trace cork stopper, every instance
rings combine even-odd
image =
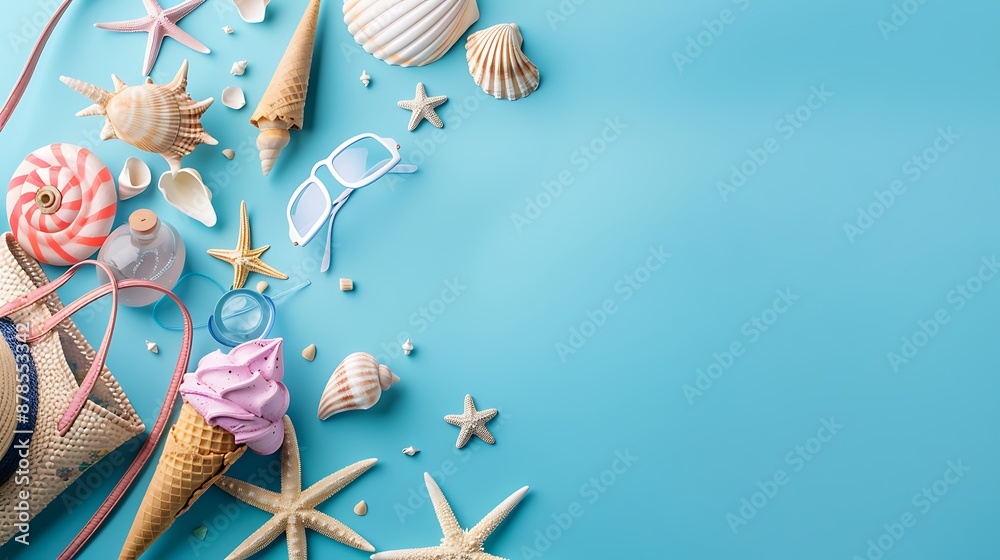
[[[146,209],[138,209],[131,214],[128,221],[130,228],[135,232],[139,234],[147,234],[155,230],[158,224],[158,218],[152,210]]]

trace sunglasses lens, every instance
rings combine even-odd
[[[327,197],[321,185],[316,182],[311,182],[300,191],[298,196],[293,202],[289,212],[289,220],[294,229],[301,237],[305,237],[314,227],[317,223],[325,220],[329,210]]]
[[[389,170],[388,166],[392,159],[392,153],[380,142],[373,138],[365,137],[352,144],[341,152],[332,162],[333,166],[342,179],[350,183],[365,183],[366,180],[373,181]]]

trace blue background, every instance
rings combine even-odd
[[[235,246],[239,200],[249,201],[254,245],[272,244],[264,259],[294,278],[270,283],[274,292],[308,278],[314,284],[281,305],[276,332],[287,339],[287,372],[307,485],[360,458],[379,457],[378,467],[320,507],[383,549],[436,545],[441,536],[432,509],[422,499],[422,471],[436,473],[462,524],[468,526],[525,483],[533,489],[486,547],[503,558],[614,558],[875,559],[880,536],[885,559],[995,558],[998,453],[996,349],[1000,279],[973,280],[997,251],[997,36],[1000,8],[993,2],[900,1],[895,30],[879,26],[893,17],[893,1],[810,2],[741,0],[638,2],[483,0],[477,28],[516,21],[543,79],[539,92],[514,103],[484,95],[468,76],[461,44],[428,68],[390,68],[354,44],[335,0],[323,5],[305,130],[296,132],[270,177],[261,177],[249,118],[307,2],[274,0],[263,24],[245,24],[227,0],[210,0],[180,23],[213,50],[204,56],[166,39],[152,76],[165,82],[188,57],[192,96],[217,98],[203,122],[220,145],[199,147],[184,163],[200,170],[213,190],[220,223],[209,230],[168,206],[155,188],[121,205],[118,223],[138,207],[150,207],[179,228],[190,250],[187,267],[228,283],[233,270],[203,251]],[[139,0],[77,1],[55,31],[23,103],[0,138],[0,176],[9,176],[29,150],[55,141],[91,146],[116,174],[128,156],[141,156],[159,176],[166,164],[119,141],[97,141],[102,119],[72,117],[89,102],[56,80],[63,73],[109,88],[111,72],[139,84],[145,37],[96,30],[91,24],[141,16]],[[287,238],[283,208],[311,166],[346,138],[366,130],[395,138],[419,173],[358,192],[337,219],[333,271],[317,272],[322,240],[294,249]],[[154,326],[148,309],[125,309],[109,362],[144,419],[152,421],[166,386],[179,338]],[[152,558],[222,558],[269,517],[213,489],[147,555]],[[373,410],[316,420],[318,396],[338,361],[354,350],[373,352],[403,378]],[[51,559],[84,523],[125,467],[88,476],[67,491],[81,502],[56,502],[34,521],[30,548],[8,543],[0,556]],[[5,6],[0,78],[12,84],[51,3],[26,1]],[[440,418],[460,411],[464,394],[503,412],[490,426],[499,443],[454,450],[455,429]],[[85,559],[117,555],[150,476],[149,470],[85,552]],[[397,100],[410,99],[419,80],[431,95],[448,95],[442,132],[425,123],[411,134]],[[366,558],[365,554],[311,533],[312,558]],[[242,85],[249,105],[235,112],[217,102],[224,86]],[[240,479],[275,464],[275,458],[247,456],[230,473]],[[106,307],[79,322],[91,341],[102,334]],[[938,485],[934,503],[918,495],[946,476],[950,461],[970,470]],[[907,363],[893,367],[888,354],[903,352],[904,337],[923,345]],[[97,283],[89,274],[63,291],[68,299]],[[738,189],[727,190],[735,165],[753,172]],[[195,357],[215,349],[210,336],[198,331]],[[656,271],[646,268],[648,255],[660,249],[670,255]],[[229,66],[239,58],[251,61],[245,77],[229,76]],[[312,341],[320,348],[316,361],[308,364],[297,353]],[[914,335],[942,309],[948,322],[927,327],[935,336]],[[213,298],[186,291],[192,308],[203,311]],[[210,528],[207,539],[192,547],[191,531],[202,524]],[[438,301],[449,282],[461,285],[451,304]],[[979,291],[967,302],[951,292],[966,283]],[[259,557],[285,558],[281,538]],[[418,350],[402,358],[397,346],[409,336]],[[796,297],[791,306],[773,304],[780,289]],[[340,276],[354,278],[355,292],[338,291]],[[364,498],[371,512],[359,519],[350,510]],[[940,129],[959,136],[934,148]],[[159,356],[145,352],[146,338],[160,342]],[[238,150],[234,165],[219,154],[226,146]],[[424,450],[413,459],[399,453],[408,444]],[[890,205],[877,201],[898,180]],[[357,80],[363,69],[373,77],[367,90]],[[842,425],[832,437],[823,422]]]

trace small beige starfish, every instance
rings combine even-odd
[[[481,411],[476,410],[472,395],[466,395],[464,403],[464,413],[460,415],[449,415],[444,417],[444,421],[461,428],[456,444],[457,449],[465,446],[473,434],[491,445],[495,444],[495,439],[485,425],[497,415],[498,410],[494,408]]]
[[[216,483],[218,487],[245,503],[273,514],[272,518],[256,531],[228,556],[225,560],[243,560],[261,551],[283,533],[287,533],[288,556],[290,560],[307,560],[306,528],[316,531],[325,536],[352,547],[369,552],[374,552],[374,548],[367,540],[339,521],[314,508],[341,490],[377,463],[377,458],[360,461],[326,477],[305,490],[302,490],[300,453],[295,432],[289,416],[284,416],[284,441],[282,447],[281,492],[277,493],[223,475]]]
[[[251,271],[280,279],[288,279],[287,275],[264,263],[260,257],[271,245],[266,245],[257,249],[251,249],[251,235],[246,203],[241,201],[241,222],[237,246],[234,250],[212,249],[207,251],[209,255],[232,264],[234,268],[234,280],[232,285],[233,289],[243,288],[248,276]]]
[[[447,101],[447,96],[435,96],[428,99],[423,82],[417,83],[415,99],[409,100],[402,100],[398,102],[398,107],[413,111],[408,126],[408,130],[413,131],[417,127],[421,120],[425,119],[438,128],[443,128],[443,122],[434,109]]]
[[[484,542],[523,498],[529,489],[526,485],[507,498],[474,527],[468,530],[462,529],[445,497],[431,475],[424,473],[425,483],[444,535],[440,545],[432,547],[381,552],[371,556],[371,560],[501,560],[503,559],[485,552],[483,546]]]

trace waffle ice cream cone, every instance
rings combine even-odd
[[[182,406],[179,419],[169,431],[164,449],[120,556],[120,560],[132,560],[137,558],[183,514],[246,450],[246,445],[237,444],[233,435],[223,428],[210,426],[195,408],[186,403]]]
[[[263,174],[267,176],[289,139],[289,130],[302,128],[314,44],[319,15],[320,0],[310,1],[270,82],[251,118],[251,123],[261,130],[257,140]]]

